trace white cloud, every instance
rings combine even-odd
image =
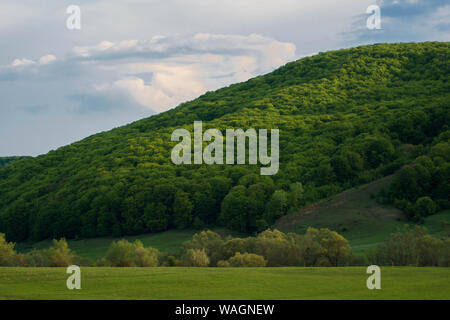
[[[36,61],[31,60],[26,58],[19,59],[15,59],[11,64],[9,67],[22,67],[34,65],[45,65],[50,63],[56,60],[56,56],[50,54],[41,57]],[[3,68],[4,68],[9,66],[3,66]]]
[[[96,82],[94,86],[97,91],[106,94],[121,94],[127,97],[139,105],[157,112],[162,112],[174,107],[184,101],[193,99],[207,91],[216,89],[235,82],[245,81],[252,77],[272,70],[295,58],[295,45],[274,40],[269,38],[254,34],[248,36],[230,35],[220,35],[203,33],[189,36],[157,36],[145,41],[127,40],[116,42],[103,41],[97,45],[80,47],[76,47],[73,51],[76,60],[81,58],[81,63],[89,63],[92,68],[111,73],[114,80]],[[151,83],[147,83],[141,76],[142,73],[152,74]]]
[[[52,62],[56,60],[56,57],[53,55],[49,54],[49,55],[42,56],[39,60],[39,63],[42,64],[47,64]]]
[[[16,59],[12,62],[11,66],[13,67],[24,66],[28,65],[35,64],[35,62],[31,60],[27,59],[23,58],[25,59]]]
[[[128,95],[141,105],[147,107],[156,112],[163,112],[170,108],[175,106],[184,101],[192,99],[204,93],[206,89],[204,85],[197,75],[195,71],[188,66],[170,66],[161,64],[150,67],[154,72],[151,85],[146,85],[143,79],[137,77],[121,79],[113,83],[112,89],[117,89]]]

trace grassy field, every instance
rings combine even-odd
[[[81,282],[82,290],[67,290],[66,285],[67,275],[64,268],[0,268],[0,299],[150,299],[154,300],[165,299],[169,300],[182,299],[190,300],[201,299],[265,299],[269,300],[288,299],[450,299],[450,268],[381,267],[381,290],[367,290],[366,285],[367,274],[364,267],[348,267],[346,268],[171,268],[82,268]]]

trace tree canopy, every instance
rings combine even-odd
[[[129,235],[196,226],[224,225],[239,232],[256,232],[264,230],[278,217],[354,186],[369,182],[392,173],[421,156],[429,154],[433,167],[429,169],[430,160],[416,160],[416,167],[402,169],[398,199],[405,199],[427,214],[433,207],[428,200],[418,198],[428,197],[435,202],[435,197],[448,196],[448,183],[433,189],[435,177],[448,175],[450,124],[449,43],[428,42],[403,44],[379,44],[322,53],[290,63],[268,74],[212,92],[165,112],[107,132],[103,132],[37,157],[17,160],[0,169],[0,229],[10,241],[84,237]],[[280,129],[280,170],[275,176],[261,177],[257,165],[175,165],[171,163],[171,150],[176,143],[169,140],[174,129],[183,128],[191,131],[195,120],[203,121],[203,129],[216,128],[222,131],[228,128]],[[449,202],[441,201],[435,204],[443,209]]]

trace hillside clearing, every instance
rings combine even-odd
[[[348,190],[296,212],[280,218],[273,227],[285,232],[294,232],[302,234],[310,227],[321,228],[328,228],[341,234],[350,241],[353,250],[358,253],[374,247],[385,240],[400,227],[407,223],[406,219],[401,211],[393,207],[379,204],[374,197],[382,188],[387,188],[393,179],[392,175],[362,186]],[[441,226],[441,221],[450,221],[450,209],[426,218],[424,226],[435,236],[440,236]]]

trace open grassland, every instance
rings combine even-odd
[[[450,268],[381,267],[381,290],[368,290],[366,286],[367,275],[365,267],[347,267],[345,268],[129,268],[82,268],[81,282],[82,290],[67,290],[66,285],[67,274],[65,268],[0,268],[0,299],[171,299],[266,299],[270,300],[285,299],[450,299]]]

